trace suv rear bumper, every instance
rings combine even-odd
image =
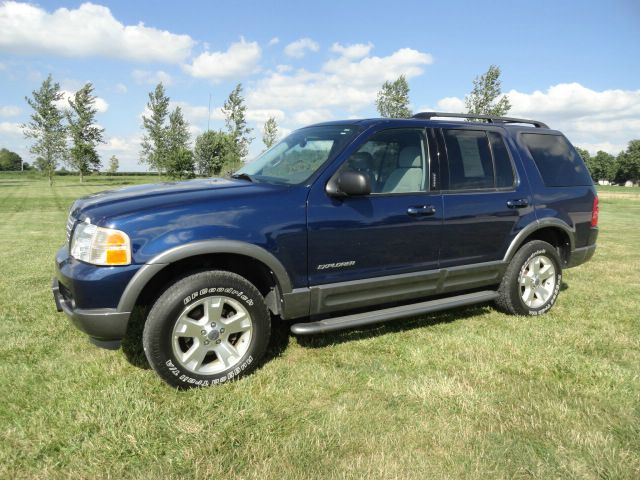
[[[577,248],[572,251],[570,255],[569,260],[565,268],[570,268],[575,267],[582,264],[586,262],[592,258],[595,252],[596,248],[596,243],[585,247]]]
[[[115,309],[108,308],[90,309],[82,309],[76,308],[72,299],[65,298],[64,294],[60,290],[60,285],[58,279],[54,278],[52,282],[52,291],[57,310],[66,314],[77,328],[88,335],[92,343],[102,348],[115,349],[119,348],[121,341],[125,337],[128,321],[130,316],[130,312],[119,312]]]

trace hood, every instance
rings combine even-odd
[[[135,205],[152,203],[156,205],[171,202],[172,198],[193,195],[210,192],[234,190],[255,187],[257,185],[248,181],[223,178],[210,178],[176,182],[168,182],[137,185],[99,192],[78,199],[73,205],[71,211],[72,216],[81,219],[87,215],[88,211],[98,209],[103,210],[107,208],[112,211],[121,209],[126,210],[135,209]]]

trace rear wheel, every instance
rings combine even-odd
[[[555,302],[560,289],[562,278],[561,262],[557,250],[547,242],[536,240],[528,243],[521,247],[515,255],[508,266],[498,291],[499,296],[496,300],[497,306],[502,310],[512,314],[523,315],[540,315],[549,310]]]
[[[243,277],[229,272],[210,271],[195,274],[181,280],[164,292],[155,303],[150,312],[143,333],[144,350],[150,364],[164,381],[178,388],[213,385],[235,379],[250,372],[263,355],[269,340],[270,332],[270,317],[263,298],[257,289]]]

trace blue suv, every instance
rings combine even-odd
[[[298,129],[228,178],[211,178],[182,182],[135,186],[91,195],[73,203],[67,225],[68,243],[57,252],[53,291],[56,304],[98,346],[116,349],[127,333],[129,319],[136,306],[146,313],[142,341],[149,363],[164,381],[178,388],[218,384],[246,374],[258,364],[269,342],[272,321],[291,321],[294,335],[316,334],[493,300],[499,309],[515,315],[540,315],[552,308],[561,286],[563,269],[579,265],[593,257],[597,239],[598,199],[590,176],[578,153],[562,134],[535,120],[422,112],[409,119],[371,119],[328,122]]]

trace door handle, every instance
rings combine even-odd
[[[529,203],[527,199],[517,199],[515,200],[511,200],[507,201],[507,204],[508,208],[523,208],[528,207]]]
[[[412,206],[407,209],[407,213],[412,216],[426,216],[435,214],[436,210],[434,206],[430,205],[424,205],[420,206]]]

